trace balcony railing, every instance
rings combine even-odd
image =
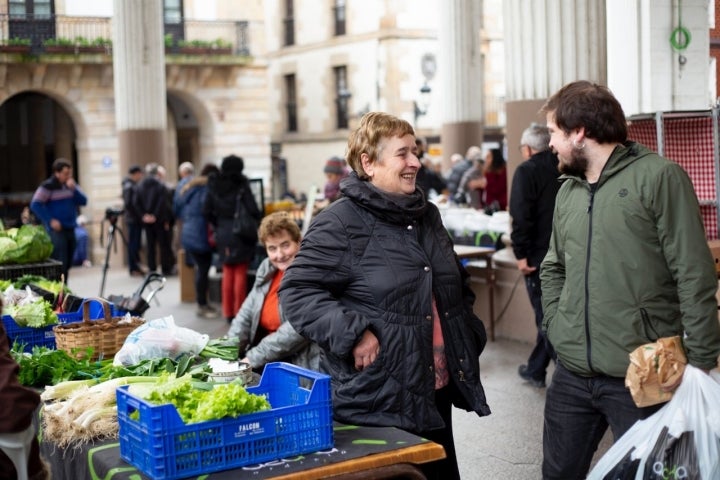
[[[79,17],[59,15],[13,15],[1,14],[0,19],[0,45],[23,43],[30,43],[30,53],[35,55],[49,53],[48,47],[65,45],[71,47],[76,46],[74,53],[81,53],[78,46],[101,45],[106,47],[107,53],[111,53],[112,19],[108,17]],[[182,39],[189,43],[193,41],[208,43],[213,42],[230,46],[230,54],[235,55],[247,56],[251,55],[250,46],[249,21],[212,21],[184,20]],[[180,53],[177,43],[178,37],[168,49],[168,53]]]

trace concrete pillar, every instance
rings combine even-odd
[[[439,73],[443,76],[441,141],[444,172],[450,168],[450,156],[456,152],[464,155],[468,147],[481,144],[483,136],[483,78],[482,57],[480,49],[480,33],[482,14],[482,0],[459,0],[444,3],[440,9],[439,50]]]
[[[165,163],[166,93],[163,30],[163,13],[162,0],[114,0],[113,35],[113,52],[115,111],[118,135],[121,174],[124,175],[131,164],[139,164],[143,165],[152,162]]]

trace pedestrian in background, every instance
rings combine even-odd
[[[87,219],[84,215],[79,215],[76,220],[77,225],[75,228],[75,232],[76,246],[74,252],[72,265],[74,266],[91,267],[92,263],[89,258],[89,234],[86,227]]]
[[[511,233],[512,247],[516,260],[518,269],[523,275],[530,302],[534,312],[537,331],[536,342],[526,364],[519,366],[518,372],[521,377],[534,387],[542,388],[546,386],[546,376],[549,363],[554,357],[554,352],[542,329],[543,312],[542,307],[542,297],[539,267],[548,249],[552,227],[553,213],[556,195],[560,186],[557,156],[549,148],[550,135],[546,127],[535,123],[522,132],[520,150],[524,162],[519,165],[513,176],[509,208],[512,228]]]
[[[214,227],[217,249],[222,265],[221,293],[222,297],[222,314],[230,324],[242,305],[248,293],[247,278],[249,264],[255,255],[257,240],[252,242],[238,237],[233,233],[233,222],[239,202],[243,204],[247,213],[259,221],[262,215],[251,190],[249,181],[243,173],[244,165],[243,158],[231,154],[222,160],[220,173],[210,178],[208,184],[208,191],[202,213]]]
[[[214,164],[206,164],[203,168],[200,175],[194,177],[183,184],[178,193],[175,204],[175,215],[181,223],[181,243],[186,255],[190,257],[194,270],[194,283],[197,308],[197,315],[204,318],[219,318],[219,312],[208,302],[209,272],[213,259],[214,249],[210,244],[208,234],[208,223],[203,213],[204,206],[207,195],[207,186],[210,176],[218,174],[220,169]]]
[[[416,175],[416,183],[422,190],[428,199],[435,199],[442,195],[448,195],[447,183],[444,178],[436,172],[432,161],[427,154],[427,143],[424,137],[420,137],[415,140],[417,151],[417,156],[421,166]]]
[[[322,368],[332,376],[334,418],[340,422],[357,425],[398,427],[443,445],[447,458],[421,467],[428,479],[459,479],[452,427],[452,405],[486,416],[489,412],[480,378],[479,356],[486,342],[485,328],[473,311],[474,299],[468,275],[456,256],[438,209],[416,185],[415,177],[421,165],[416,155],[414,131],[409,122],[385,113],[373,112],[364,115],[348,140],[347,159],[353,171],[340,185],[344,196],[316,215],[293,262],[286,270],[279,293],[282,310],[294,328],[323,349]]]
[[[452,163],[451,169],[447,174],[446,185],[450,198],[454,198],[457,194],[460,183],[465,172],[473,166],[473,160],[476,155],[481,155],[482,151],[478,146],[472,146],[468,148],[465,156],[457,160],[457,162]]]
[[[506,162],[501,149],[497,148],[492,148],[487,152],[484,164],[483,177],[479,185],[475,185],[474,181],[469,181],[468,188],[483,188],[482,204],[486,213],[491,214],[497,211],[503,211],[507,209],[507,204],[508,198],[507,171]]]
[[[160,166],[156,163],[149,163],[145,169],[145,176],[136,187],[134,202],[135,208],[140,216],[146,240],[147,260],[149,272],[156,272],[158,268],[158,253],[160,258],[160,266],[163,275],[172,275],[174,271],[175,261],[169,241],[172,219],[173,217],[169,200],[169,193],[160,172]]]
[[[466,170],[461,179],[454,199],[455,203],[462,205],[466,204],[475,209],[479,209],[483,208],[484,189],[486,185],[486,180],[484,177],[484,173],[485,158],[480,151],[474,151],[472,159],[473,165],[470,169]]]
[[[30,208],[35,215],[44,225],[50,236],[53,246],[52,258],[61,262],[65,281],[68,279],[76,244],[75,234],[76,220],[80,207],[87,204],[87,198],[84,193],[74,180],[72,164],[64,158],[59,158],[53,162],[52,169],[53,174],[40,185],[35,191],[30,204]]]
[[[550,146],[557,152],[563,182],[556,199],[552,233],[548,252],[540,267],[544,317],[543,326],[557,354],[557,366],[546,394],[543,441],[543,479],[584,478],[600,440],[609,426],[616,441],[636,422],[656,412],[663,404],[638,409],[624,383],[630,353],[638,347],[663,337],[681,336],[689,364],[704,370],[715,368],[720,350],[720,328],[715,294],[718,286],[714,263],[706,239],[697,197],[687,173],[677,164],[628,139],[626,117],[618,101],[607,88],[584,80],[565,85],[547,101],[543,108],[551,137]]]
[[[327,160],[323,170],[326,177],[326,182],[324,186],[324,200],[330,203],[336,200],[340,195],[340,181],[347,176],[345,161],[339,157],[334,156]]]
[[[128,171],[128,175],[122,180],[122,193],[124,205],[124,216],[127,235],[127,258],[129,273],[132,276],[143,276],[147,273],[145,269],[140,266],[140,255],[142,240],[142,224],[141,217],[135,205],[136,187],[144,175],[143,169],[138,165],[132,165]]]

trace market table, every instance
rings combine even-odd
[[[334,423],[333,427],[335,442],[333,449],[276,461],[203,475],[202,478],[219,479],[246,479],[307,480],[331,477],[339,479],[355,479],[392,478],[396,476],[413,479],[425,478],[416,465],[446,458],[443,446],[395,428],[360,427]],[[107,480],[148,478],[131,465],[120,459],[119,440],[102,440],[76,448],[61,449],[46,440],[41,443],[41,453],[51,465],[53,479],[82,480]]]
[[[482,271],[485,280],[488,286],[488,306],[489,310],[488,333],[488,340],[495,341],[494,326],[495,321],[494,316],[494,294],[495,272],[492,263],[492,256],[497,250],[493,247],[455,245],[454,250],[459,259],[481,260],[485,263],[481,265],[473,265],[473,267]]]

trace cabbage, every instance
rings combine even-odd
[[[36,263],[44,261],[48,259],[52,253],[53,247],[50,237],[46,230],[42,226],[27,224],[16,229],[4,230],[0,230],[0,264],[17,263],[17,264]]]

